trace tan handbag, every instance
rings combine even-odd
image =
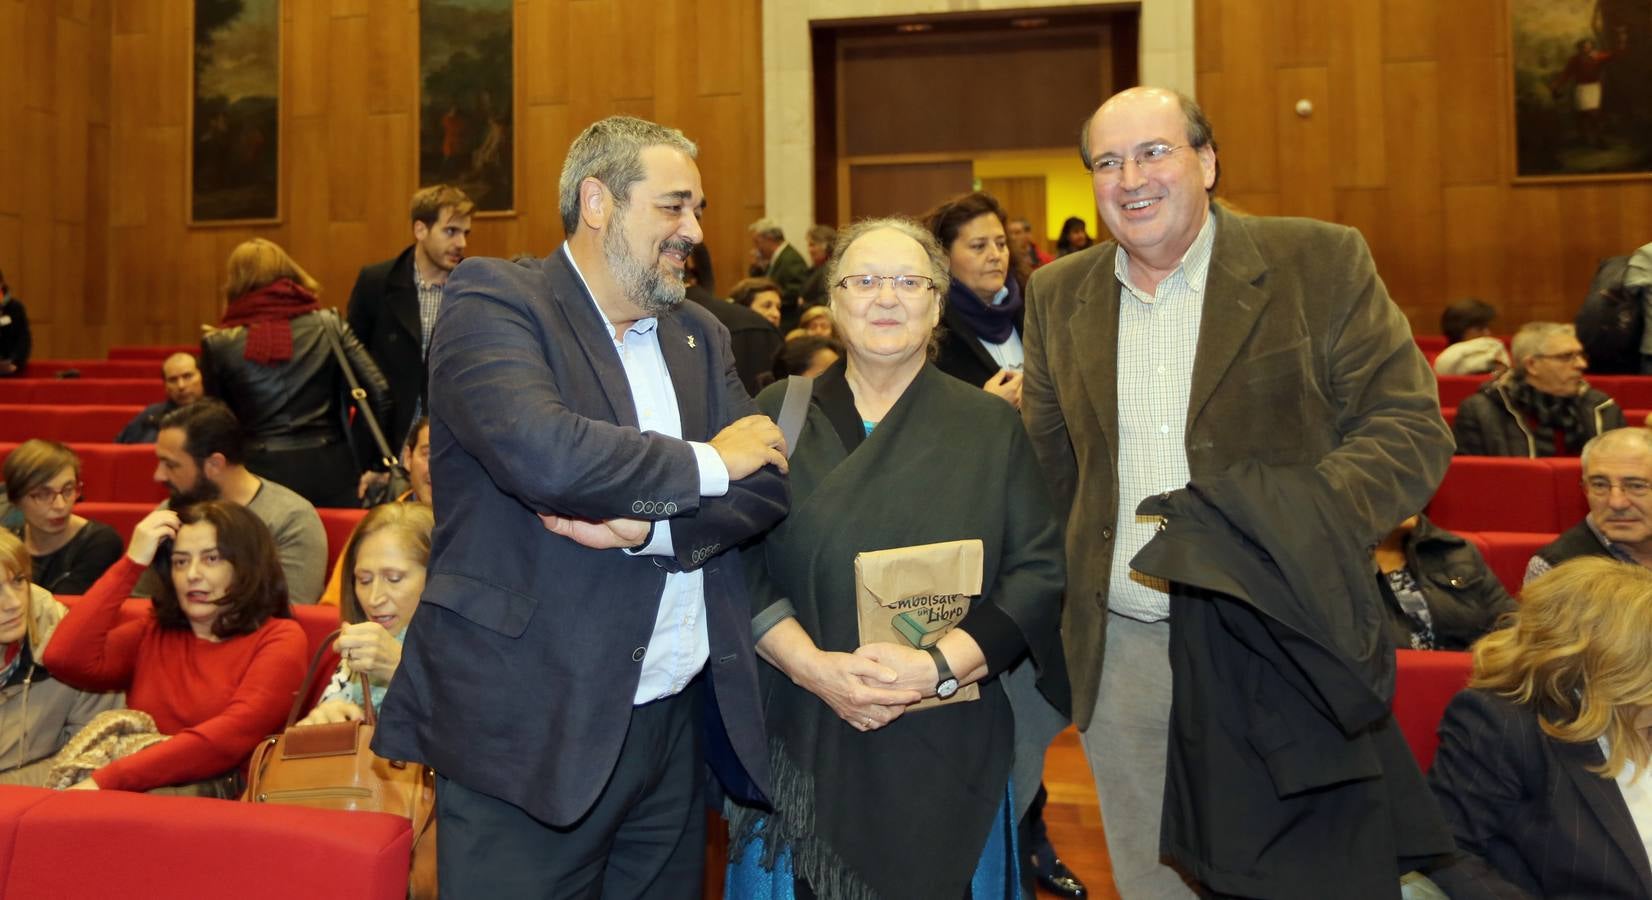
[[[365,673],[357,673],[363,692],[364,721],[294,726],[309,695],[320,664],[340,632],[335,631],[320,644],[282,732],[267,738],[253,751],[248,773],[248,787],[242,799],[251,803],[274,803],[350,811],[363,810],[389,813],[410,819],[413,835],[409,896],[419,900],[436,897],[435,862],[435,773],[427,766],[384,759],[371,752],[370,743],[376,724],[371,685]]]

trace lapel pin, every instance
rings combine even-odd
[[[686,339],[688,346],[692,349],[696,349],[696,344],[695,339],[693,335],[687,335]]]

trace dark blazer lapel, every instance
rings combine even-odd
[[[1652,897],[1652,867],[1636,826],[1620,790],[1615,782],[1587,770],[1591,766],[1604,764],[1604,757],[1597,743],[1578,744],[1563,742],[1544,737],[1563,764],[1563,768],[1591,811],[1639,878],[1645,896]]]
[[[416,282],[414,277],[415,247],[409,247],[396,261],[386,278],[386,302],[396,320],[412,338],[422,343],[423,339]]]
[[[1077,282],[1076,290],[1080,292],[1071,323],[1050,322],[1051,328],[1070,327],[1073,333],[1076,360],[1084,384],[1096,413],[1096,422],[1115,459],[1117,454],[1117,353],[1120,286],[1113,272],[1116,256],[1116,245],[1098,254],[1092,269]]]
[[[612,327],[600,313],[593,299],[565,256],[565,250],[560,248],[540,263],[549,278],[552,293],[548,300],[553,307],[559,310],[596,374],[602,391],[609,403],[614,423],[638,428],[635,404],[624,369],[614,344]]]
[[[1234,364],[1271,297],[1257,286],[1267,267],[1241,219],[1226,213],[1213,204],[1211,209],[1216,229],[1207,279],[1188,407],[1188,423],[1195,420]]]
[[[708,431],[707,378],[712,377],[713,368],[708,362],[708,356],[715,351],[705,335],[681,310],[657,317],[657,328],[660,347],[677,397],[681,437],[686,440],[705,440],[712,436]]]

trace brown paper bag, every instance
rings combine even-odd
[[[974,598],[982,593],[984,549],[979,538],[859,553],[854,560],[860,643],[887,642],[920,649],[933,646],[968,613]],[[951,703],[977,700],[980,694],[978,685],[963,686],[954,696],[945,700],[929,697],[910,707],[914,711]]]

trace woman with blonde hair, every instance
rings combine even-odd
[[[370,410],[379,422],[389,422],[390,400],[386,378],[345,321],[317,305],[318,283],[278,245],[257,237],[238,245],[229,256],[224,290],[228,305],[219,325],[203,338],[200,364],[207,393],[221,398],[235,414],[247,436],[247,468],[293,490],[317,506],[355,507],[359,469],[348,441],[348,380],[331,348],[336,340],[365,393]]]
[[[58,680],[39,662],[67,609],[46,591],[30,582],[31,558],[22,541],[8,531],[0,530],[0,784],[43,785],[54,754],[98,713],[122,706],[124,698],[119,692],[104,693],[78,690]]]
[[[424,587],[434,525],[431,507],[415,501],[378,505],[356,526],[345,554],[343,570],[350,575],[343,581],[340,603],[343,626],[333,648],[343,657],[319,703],[299,725],[361,720],[364,716],[362,690],[354,675],[365,672],[374,686],[373,703],[376,711],[401,659],[401,644]]]
[[[1476,643],[1470,684],[1449,705],[1439,729],[1441,741],[1429,779],[1459,849],[1458,857],[1429,875],[1452,896],[1623,898],[1652,896],[1652,872],[1647,848],[1652,839],[1652,778],[1641,777],[1649,764],[1649,733],[1652,729],[1652,570],[1602,557],[1587,557],[1564,563],[1523,587],[1521,605],[1505,627]]]

